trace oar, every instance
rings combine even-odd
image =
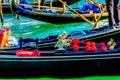
[[[92,29],[96,26],[98,22],[101,18],[103,14],[106,10],[106,7],[104,7],[104,8],[96,21],[92,27]]]
[[[50,0],[50,6],[52,9],[52,0]]]
[[[38,0],[38,9],[40,9],[41,3],[41,2],[42,1]]]
[[[80,14],[75,10],[71,7],[61,0],[59,0],[59,1],[70,9],[80,17],[87,22],[91,24],[93,24],[93,22],[92,22],[86,18],[81,14]]]

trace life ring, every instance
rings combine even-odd
[[[6,28],[2,41],[1,46],[1,48],[5,48],[6,47],[5,44],[8,40],[8,39],[11,35],[12,34],[12,30],[8,28]]]

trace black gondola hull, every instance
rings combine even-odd
[[[57,71],[64,69],[71,69],[72,67],[73,71],[75,69],[84,70],[93,69],[97,69],[102,68],[103,70],[108,69],[112,69],[110,68],[114,69],[120,67],[120,54],[118,53],[114,53],[114,56],[113,53],[110,57],[110,54],[104,54],[106,55],[105,57],[103,53],[102,56],[98,55],[94,55],[95,56],[93,57],[87,57],[89,56],[93,56],[93,55],[83,55],[84,57],[78,55],[76,56],[57,56],[47,57],[49,56],[43,57],[19,57],[19,58],[15,56],[11,56],[10,58],[10,56],[2,55],[0,59],[0,68],[4,70],[6,69],[7,70],[14,70],[18,69],[23,70],[28,70],[32,69],[35,70],[39,70],[43,71],[41,70],[53,71],[55,69],[59,70]]]

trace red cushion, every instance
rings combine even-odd
[[[40,56],[40,52],[36,50],[17,50],[16,55],[19,56]]]

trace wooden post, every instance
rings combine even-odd
[[[63,3],[62,6],[63,8],[62,11],[59,13],[62,14],[66,11],[66,7]],[[66,3],[65,1],[64,3]]]
[[[0,0],[0,3],[4,3],[4,0]]]
[[[3,17],[2,6],[2,0],[0,0],[0,15],[1,23],[0,27],[2,27],[3,23],[4,19],[3,21]]]
[[[38,9],[40,9],[41,0],[38,0]]]
[[[52,0],[50,0],[50,8],[52,8]]]

